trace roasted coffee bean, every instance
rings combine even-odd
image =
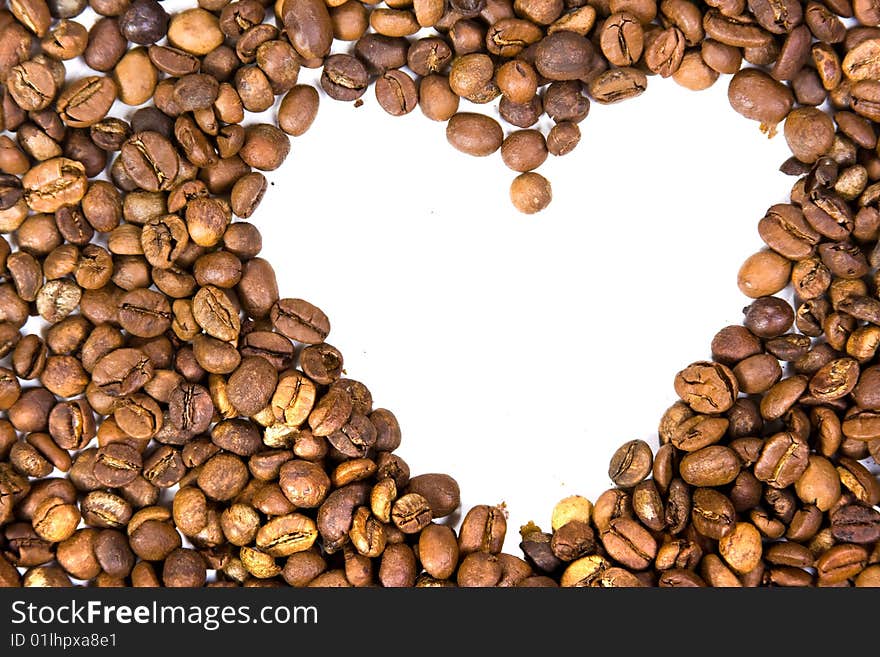
[[[683,457],[680,466],[681,475],[685,482],[693,486],[720,486],[732,482],[740,471],[741,464],[738,456],[729,448],[718,445],[712,445],[688,454]]]
[[[368,73],[364,65],[354,56],[338,54],[330,57],[326,60],[321,78],[321,86],[328,95],[335,100],[352,101],[360,97],[365,93],[369,80]]]
[[[142,469],[142,461],[141,454],[131,446],[123,443],[111,443],[98,450],[93,468],[93,473],[96,479],[105,486],[112,488],[122,487],[134,480]]]
[[[347,541],[349,532],[356,507],[363,506],[369,495],[369,485],[361,482],[357,482],[331,492],[320,506],[317,517],[317,526],[324,542],[324,549],[331,553],[338,551]]]
[[[202,329],[211,336],[223,341],[236,340],[240,331],[240,320],[237,310],[233,307],[232,303],[222,290],[212,285],[208,285],[199,289],[193,299],[192,310],[194,319]]]
[[[58,97],[56,104],[60,118],[68,125],[75,128],[83,128],[91,126],[100,121],[105,117],[117,95],[117,85],[110,78],[99,76],[88,76],[79,80],[65,88]]]
[[[643,50],[644,42],[644,32],[641,24],[636,17],[625,12],[611,14],[604,23],[600,38],[602,52],[610,62],[616,66],[630,66],[639,60]]]
[[[733,404],[739,393],[739,386],[733,372],[720,363],[699,362],[693,364],[678,374],[675,380],[675,388],[680,397],[696,412],[711,413],[719,413],[728,410]]]
[[[306,132],[312,124],[317,113],[319,102],[319,96],[313,87],[305,85],[296,85],[282,99],[278,112],[278,126],[286,133],[293,136],[300,136]]]
[[[232,404],[242,415],[253,415],[267,406],[275,390],[278,378],[276,369],[265,359],[253,356],[242,358],[241,363],[229,378],[227,385],[227,393]]]
[[[139,187],[147,191],[157,191],[169,189],[175,181],[179,170],[179,160],[177,154],[169,141],[159,133],[150,131],[135,132],[122,147],[120,157],[125,171]]]
[[[330,332],[330,325],[329,321],[322,311],[308,302],[298,299],[280,299],[273,306],[271,312],[271,321],[276,330],[294,340],[307,344],[318,344],[324,341]]]
[[[483,505],[472,508],[466,515],[462,523],[459,535],[459,548],[462,554],[480,551],[496,554],[501,551],[506,531],[506,518],[502,509]]]
[[[601,537],[603,545],[610,555],[628,568],[636,570],[642,570],[648,567],[656,556],[657,548],[656,542],[647,530],[639,525],[636,521],[624,517],[612,520],[608,529],[602,533]]]
[[[778,488],[784,488],[794,483],[804,472],[809,464],[809,447],[798,435],[789,432],[777,433],[766,440],[759,457],[754,466],[754,473],[757,478],[771,486]]]
[[[734,527],[736,516],[734,505],[725,495],[711,488],[697,488],[693,494],[692,520],[695,528],[703,535],[713,539],[719,540],[731,532]]]
[[[168,488],[178,483],[187,471],[179,451],[167,445],[163,445],[153,452],[149,457],[144,460],[143,469],[143,476],[151,483],[160,488]]]
[[[442,525],[430,524],[420,532],[418,545],[419,559],[428,574],[438,579],[449,579],[454,573],[459,561],[459,549],[455,534],[449,527]]]
[[[552,191],[550,183],[546,178],[536,172],[527,172],[519,175],[512,181],[509,194],[512,203],[517,210],[526,214],[533,214],[546,208],[552,200]]]
[[[457,482],[449,475],[438,473],[433,473],[415,476],[410,479],[406,489],[407,493],[417,493],[426,499],[431,509],[431,514],[434,519],[448,516],[457,510],[460,505],[460,491]],[[380,411],[375,411],[371,416],[371,420]]]
[[[718,549],[725,562],[737,573],[744,574],[755,568],[760,561],[763,554],[761,536],[753,524],[739,521],[727,535],[720,539]]]
[[[652,467],[653,456],[650,448],[644,441],[633,440],[620,447],[612,457],[609,467],[609,476],[616,485],[626,488],[634,486],[647,477]]]
[[[159,336],[170,327],[171,308],[166,297],[160,293],[147,289],[137,289],[129,292],[121,297],[119,301],[119,321],[123,328],[132,334],[141,337],[147,338]]]
[[[418,91],[415,82],[405,72],[398,70],[390,70],[383,74],[375,83],[375,92],[378,103],[386,112],[394,116],[399,116],[410,113],[418,104]]]
[[[463,153],[481,157],[490,155],[502,146],[503,136],[500,125],[493,118],[480,114],[462,112],[454,115],[448,122],[446,131],[447,139],[452,146]]]
[[[327,436],[327,440],[342,454],[350,458],[361,458],[367,455],[371,447],[375,444],[377,433],[375,428],[366,416],[353,412],[341,428]]]
[[[424,0],[377,9],[358,3],[282,0],[275,9],[285,34],[268,22],[264,2],[210,0],[170,17],[156,0],[91,0],[101,17],[89,31],[71,20],[85,8],[84,0],[15,0],[0,27],[0,71],[6,84],[1,123],[16,136],[0,138],[0,222],[13,239],[0,241],[0,354],[11,354],[11,369],[0,373],[0,500],[2,584],[70,585],[68,574],[94,585],[201,586],[209,569],[219,571],[217,585],[322,585],[449,586],[743,586],[871,585],[880,483],[859,460],[880,454],[880,425],[873,360],[880,342],[880,306],[868,281],[880,259],[876,145],[880,106],[876,58],[880,14],[872,3],[711,2],[709,9],[682,0],[597,2]],[[463,153],[487,156],[500,148],[503,162],[519,174],[510,185],[511,202],[522,213],[538,212],[552,200],[551,183],[533,169],[575,148],[591,102],[612,103],[644,92],[647,71],[699,90],[730,73],[730,104],[772,136],[781,121],[792,156],[781,169],[799,177],[786,204],[773,205],[758,225],[768,249],[747,258],[738,275],[739,288],[752,299],[741,326],[725,327],[711,340],[712,361],[695,362],[678,373],[673,387],[681,399],[660,420],[657,458],[645,441],[631,441],[614,453],[608,473],[616,485],[595,503],[572,495],[554,508],[551,534],[529,523],[521,530],[525,560],[500,553],[507,528],[504,507],[479,506],[466,513],[460,535],[432,520],[455,513],[462,499],[456,481],[441,473],[413,476],[400,456],[401,428],[392,412],[374,408],[368,387],[344,375],[342,353],[327,343],[330,321],[306,300],[281,298],[274,269],[259,256],[263,240],[254,225],[231,220],[253,216],[270,182],[258,170],[276,170],[290,153],[287,135],[301,136],[314,121],[320,99],[312,86],[296,85],[301,66],[323,69],[320,84],[334,99],[357,100],[375,78],[377,103],[393,116],[409,113],[417,103],[432,120],[448,121],[446,138]],[[520,130],[508,134],[487,114],[458,113],[460,98],[486,104],[500,95],[500,117]],[[245,111],[266,111],[284,93],[276,123],[243,126]],[[62,62],[79,55],[99,74],[68,82]],[[154,101],[125,121],[108,115],[116,98],[132,106]],[[44,338],[22,330],[34,310],[51,325]],[[159,489],[180,484],[171,512],[159,504]],[[329,55],[332,38],[356,41],[352,54]],[[406,40],[421,27],[435,28],[439,36]],[[792,283],[797,302],[774,297]],[[107,181],[94,181],[116,150]],[[199,551],[184,549],[176,525]],[[70,480],[47,478],[57,466]],[[41,387],[23,389],[20,380],[38,380]],[[106,247],[91,243],[105,232]]]
[[[23,176],[21,182],[24,189],[24,197],[29,207],[34,211],[51,213],[57,211],[61,206],[75,204],[83,198],[87,185],[84,166],[79,162],[62,157],[58,157],[43,162],[34,167]]]
[[[431,522],[432,518],[431,506],[424,497],[416,493],[407,493],[394,502],[391,512],[391,519],[400,530],[408,534],[419,532]]]
[[[321,505],[330,490],[330,482],[329,478],[320,466],[308,461],[300,460],[293,460],[284,464],[280,469],[279,482],[282,490],[291,503],[298,507],[305,508],[315,508]]]
[[[588,87],[590,95],[593,99],[602,104],[610,104],[633,98],[642,94],[647,89],[647,78],[640,70],[633,68],[621,68],[609,70],[599,74],[590,81]]]
[[[838,508],[831,516],[831,526],[832,534],[838,541],[859,544],[869,544],[877,541],[880,536],[880,513],[876,509],[858,504],[851,504]]]
[[[593,49],[589,41],[584,37],[573,32],[565,31],[559,31],[548,35],[539,42],[535,54],[535,64],[539,73],[550,80],[571,80],[583,78],[588,71],[593,55]],[[633,60],[638,59],[634,47],[627,51],[627,55]],[[613,29],[609,23],[608,30]]]
[[[856,575],[863,570],[867,562],[867,552],[864,547],[850,543],[840,543],[824,551],[816,560],[816,569],[820,583],[831,584],[841,582]]]
[[[793,97],[789,89],[759,69],[747,68],[736,73],[731,80],[728,90],[728,98],[733,108],[747,118],[758,121],[770,131],[787,116],[792,107]]]
[[[239,458],[233,455],[221,453],[213,457],[204,464],[197,478],[198,485],[207,496],[213,499],[223,501],[231,499],[237,495],[245,486],[248,478],[247,468]]]
[[[419,86],[419,105],[424,115],[428,118],[435,121],[447,121],[455,115],[459,106],[460,99],[449,87],[448,78],[438,74],[432,74],[422,79]]]
[[[314,520],[301,514],[295,513],[274,518],[260,528],[256,535],[256,545],[272,557],[285,557],[295,553],[307,550],[313,545],[318,536],[318,532]]]
[[[266,124],[258,124],[247,127],[245,140],[238,154],[245,163],[255,168],[267,171],[277,169],[283,162],[289,152],[289,139],[281,130],[272,125]]]

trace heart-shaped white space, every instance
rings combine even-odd
[[[672,375],[691,361],[707,357],[713,333],[726,324],[739,322],[746,299],[735,286],[741,260],[762,247],[755,225],[769,205],[786,199],[793,180],[776,171],[789,154],[782,136],[769,140],[728,106],[726,75],[712,89],[694,94],[667,80],[652,78],[644,96],[612,107],[594,106],[581,127],[584,137],[575,152],[549,161],[540,169],[553,183],[554,199],[549,209],[533,217],[516,213],[506,197],[512,174],[497,156],[476,159],[456,152],[445,142],[444,125],[430,122],[417,111],[397,119],[383,113],[369,90],[362,108],[324,98],[313,129],[292,142],[291,155],[281,169],[267,175],[272,184],[253,220],[264,233],[264,256],[275,266],[282,295],[310,299],[328,314],[333,325],[328,341],[344,352],[347,375],[368,384],[377,405],[392,409],[402,424],[404,440],[399,452],[416,472],[449,472],[461,483],[463,507],[505,501],[511,516],[506,549],[515,552],[518,526],[529,520],[548,526],[552,505],[574,492],[594,498],[608,486],[607,461],[618,444],[638,436],[656,445],[656,426],[662,412],[674,399]]]

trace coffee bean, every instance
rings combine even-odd
[[[84,196],[87,184],[84,166],[79,162],[62,157],[58,157],[39,163],[22,177],[22,183],[25,199],[29,207],[36,212],[54,212],[64,205],[73,205],[80,201]]]
[[[274,518],[260,528],[256,536],[256,543],[259,548],[271,556],[284,557],[309,549],[314,543],[318,536],[318,532],[315,523],[312,519],[297,513]]]
[[[247,468],[239,458],[230,454],[218,454],[205,463],[197,478],[198,485],[205,493],[210,498],[221,501],[231,499],[243,489],[247,480]]]
[[[306,132],[312,124],[316,116],[319,104],[319,96],[313,87],[305,85],[296,85],[283,98],[278,111],[278,125],[286,133],[293,136],[300,136]]]
[[[778,297],[762,297],[757,299],[744,310],[745,316],[743,323],[752,333],[761,338],[771,338],[780,336],[788,330],[794,321],[794,314],[789,304]]]
[[[831,516],[831,527],[833,536],[838,540],[843,542],[861,544],[869,544],[875,542],[880,536],[880,513],[876,509],[858,504],[851,504],[838,508]]]
[[[158,336],[170,327],[171,310],[167,298],[160,293],[147,289],[135,289],[122,296],[119,302],[119,321],[123,328],[134,335],[147,338]]]
[[[105,486],[112,488],[121,487],[133,481],[139,473],[142,467],[141,455],[132,447],[123,443],[111,443],[98,450],[93,468],[93,473],[96,479]]]
[[[122,498],[112,493],[103,491],[94,491],[87,494],[80,504],[83,519],[86,524],[93,527],[104,528],[120,527],[126,525],[132,514],[131,506]]]
[[[458,483],[449,475],[438,473],[433,473],[415,476],[411,478],[406,489],[408,493],[417,493],[426,499],[431,509],[431,514],[434,519],[445,517],[456,511],[460,505],[460,492]],[[373,419],[378,411],[369,416]]]
[[[494,555],[481,552],[475,552],[465,556],[458,569],[457,582],[460,587],[487,587],[496,586],[502,575],[502,570],[498,558]]]
[[[644,42],[644,33],[641,25],[637,18],[631,14],[624,12],[620,12],[611,15],[604,23],[600,38],[600,43],[603,53],[610,62],[617,66],[630,66],[639,60],[643,50]]]
[[[267,406],[275,390],[277,381],[277,371],[267,360],[254,356],[249,356],[242,359],[241,363],[229,378],[227,386],[227,393],[232,404],[243,415],[253,415]]]
[[[280,299],[273,306],[271,312],[271,320],[276,330],[292,339],[307,344],[319,344],[325,340],[330,331],[330,322],[320,309],[305,301],[298,299]]]
[[[698,362],[691,365],[676,376],[675,383],[675,388],[680,397],[697,412],[712,413],[724,412],[732,406],[739,393],[739,387],[736,378],[731,370],[719,363]]]
[[[586,74],[594,53],[590,42],[582,36],[572,32],[560,31],[548,35],[539,42],[535,54],[535,64],[539,73],[550,80],[572,80],[581,78]],[[636,54],[634,59],[639,58]]]
[[[0,219],[13,241],[0,240],[0,353],[11,355],[11,369],[0,372],[0,460],[0,522],[5,524],[0,582],[69,586],[69,576],[47,563],[54,558],[71,575],[97,585],[204,585],[208,568],[218,572],[217,584],[275,585],[277,575],[295,585],[515,586],[787,586],[869,584],[880,484],[859,460],[880,453],[880,423],[871,362],[880,343],[880,308],[866,280],[879,260],[874,122],[880,120],[880,87],[874,79],[877,11],[867,2],[800,5],[784,0],[702,8],[683,1],[614,0],[605,8],[539,0],[518,0],[514,8],[471,0],[382,8],[285,0],[277,8],[288,43],[258,1],[207,4],[169,16],[155,0],[93,0],[101,17],[89,32],[69,19],[83,11],[83,0],[15,0],[0,48],[6,89],[2,122],[17,138],[0,138]],[[524,559],[500,553],[507,525],[503,508],[480,506],[466,513],[460,534],[431,520],[456,512],[461,498],[455,479],[441,473],[415,476],[397,454],[402,430],[391,411],[375,409],[367,386],[344,376],[342,353],[326,342],[330,321],[311,303],[282,297],[255,226],[231,219],[252,216],[269,184],[257,170],[277,169],[290,151],[286,134],[300,136],[312,125],[319,103],[314,88],[296,84],[301,66],[323,68],[322,85],[332,98],[359,99],[375,76],[379,106],[397,116],[419,105],[429,119],[447,121],[447,140],[466,153],[485,156],[501,148],[504,164],[520,173],[509,190],[515,208],[532,214],[551,202],[551,184],[533,169],[576,146],[591,102],[612,103],[644,92],[646,70],[698,90],[731,73],[730,103],[772,135],[781,120],[793,156],[781,170],[799,176],[787,204],[773,205],[758,225],[767,249],[749,257],[739,272],[738,285],[752,300],[741,325],[722,328],[711,342],[712,359],[682,369],[673,386],[681,399],[660,420],[657,457],[643,441],[628,442],[613,456],[609,473],[616,485],[595,502],[572,495],[554,508],[551,532],[522,527]],[[458,112],[460,97],[485,104],[500,95],[499,115],[518,129],[506,138],[491,116]],[[242,125],[245,110],[264,111],[283,93],[277,124]],[[80,54],[99,74],[67,83],[63,63]],[[108,116],[116,96],[125,104],[155,102],[126,121]],[[20,331],[34,310],[52,325],[43,338]],[[351,55],[328,55],[333,36],[356,42]],[[172,512],[158,504],[159,489],[178,485]],[[434,27],[442,35],[407,41],[419,27]],[[798,305],[773,296],[792,282]],[[851,12],[863,24],[848,29],[839,18]],[[115,152],[107,181],[93,181]],[[176,526],[199,548],[184,550]],[[77,492],[87,528],[78,531]],[[557,123],[543,137],[541,115]],[[106,234],[106,247],[92,243],[96,232]],[[39,381],[40,387],[23,389],[19,379]],[[70,480],[48,478],[57,466]],[[418,88],[402,67],[421,77]],[[817,109],[829,100],[834,116]]]
[[[647,89],[647,79],[642,72],[634,68],[620,68],[606,71],[593,78],[588,85],[590,96],[598,102],[604,104],[610,104],[633,98],[642,94]]]
[[[309,0],[303,3],[285,1],[280,8],[280,16],[292,44],[299,54],[305,59],[322,58],[329,52],[333,36],[331,19],[326,6],[316,0]]]
[[[80,512],[75,504],[66,503],[59,497],[48,497],[35,509],[32,521],[35,532],[43,539],[52,543],[58,543],[72,536],[80,520]]]
[[[37,61],[29,60],[11,68],[6,78],[6,83],[8,91],[20,108],[26,111],[35,111],[47,108],[54,98],[58,90],[58,85],[49,67]]]
[[[419,536],[419,558],[425,570],[433,577],[440,579],[447,579],[453,575],[458,564],[459,551],[455,534],[449,527],[442,525],[430,524],[423,529]]]
[[[168,488],[178,483],[186,473],[186,469],[179,451],[167,445],[163,445],[153,452],[149,457],[144,460],[143,469],[143,476],[151,483],[160,488]]]
[[[294,460],[286,463],[281,467],[279,482],[285,495],[295,506],[305,508],[315,508],[321,505],[330,490],[330,480],[321,467],[308,461]]]
[[[728,89],[728,97],[731,104],[736,111],[747,118],[758,121],[769,130],[782,121],[788,114],[792,107],[793,99],[791,92],[786,87],[758,69],[748,68],[735,73]]]
[[[516,209],[526,214],[533,214],[546,208],[552,200],[552,189],[549,181],[541,175],[534,172],[521,173],[514,179],[510,187],[510,199]]]
[[[555,530],[551,539],[551,549],[556,557],[565,562],[569,562],[594,551],[596,547],[595,535],[593,529],[586,523],[573,519]]]
[[[860,573],[865,567],[867,560],[867,552],[864,547],[850,543],[841,543],[827,549],[816,559],[816,569],[820,583],[831,584],[841,582]]]
[[[424,497],[416,493],[407,493],[394,502],[391,513],[391,518],[395,525],[405,533],[409,534],[419,532],[431,522],[432,518],[431,506]]]
[[[530,110],[526,110],[514,114],[522,114],[525,125],[519,127],[526,127],[535,123],[542,110],[557,123],[564,122],[579,123],[587,117],[590,109],[590,101],[584,93],[582,84],[576,80],[552,82],[547,88],[538,104],[533,107],[531,103],[517,107],[533,108],[535,115],[529,116]],[[508,121],[520,126],[519,116],[511,116],[515,121]],[[503,118],[508,119],[503,113]]]
[[[214,408],[209,392],[201,385],[185,383],[173,389],[170,395],[168,403],[169,407],[169,418],[174,426],[184,432],[199,434],[205,432],[212,423]]]
[[[733,530],[736,517],[736,513],[732,502],[723,494],[711,488],[699,488],[694,491],[693,498],[692,521],[696,530],[705,536],[718,541]]]
[[[561,156],[570,153],[577,145],[580,142],[581,134],[580,130],[576,124],[568,121],[563,121],[556,124],[550,131],[546,139],[548,151],[555,156]]]
[[[795,156],[802,161],[809,163],[815,162],[831,148],[834,135],[834,125],[829,116],[818,109],[810,107],[804,107],[793,110],[785,120],[785,137],[788,144]]]
[[[149,191],[157,191],[170,189],[176,178],[179,170],[179,159],[171,143],[159,133],[150,131],[135,132],[122,147],[120,154],[120,158],[125,171],[140,188]]]
[[[629,568],[640,570],[647,568],[651,563],[656,555],[657,545],[649,532],[633,520],[625,518],[618,518],[611,521],[609,528],[601,534],[602,544],[612,557]]]
[[[288,138],[281,130],[272,125],[266,124],[258,124],[247,127],[245,141],[238,154],[245,163],[255,168],[268,171],[276,169],[281,165],[288,154],[290,147]]]
[[[327,436],[327,441],[342,454],[351,458],[363,458],[375,444],[377,434],[375,428],[367,417],[353,411],[348,420],[337,430]]]
[[[345,486],[330,493],[319,508],[317,518],[317,526],[323,540],[325,550],[331,553],[338,551],[347,541],[349,532],[356,507],[361,506],[365,503],[369,494],[369,485],[361,482]]]
[[[722,557],[732,569],[741,574],[747,573],[757,566],[762,556],[762,545],[761,536],[757,529],[751,523],[739,522],[734,527],[732,531],[720,539],[718,549]]]
[[[386,112],[394,116],[401,116],[410,112],[418,105],[418,92],[415,82],[405,73],[399,70],[390,70],[383,74],[375,83],[375,92],[378,103]]]
[[[740,462],[735,452],[727,447],[716,445],[712,445],[688,454],[683,457],[680,466],[681,475],[685,482],[693,486],[720,486],[732,482],[740,471]]]
[[[368,72],[362,63],[353,56],[338,54],[328,58],[325,63],[321,78],[321,86],[328,95],[335,100],[352,101],[362,96],[365,92],[369,81]]]
[[[615,453],[611,459],[608,472],[609,476],[616,485],[627,488],[634,486],[647,477],[651,470],[653,458],[652,450],[644,441],[634,440],[621,446]]]
[[[419,105],[424,115],[428,118],[435,121],[446,121],[452,118],[458,110],[460,99],[449,87],[448,78],[442,75],[432,74],[422,79],[419,86]]]
[[[766,441],[759,457],[754,466],[754,474],[760,480],[776,488],[784,488],[794,483],[804,472],[809,464],[809,449],[806,443],[797,435],[789,432],[777,433]]]
[[[472,508],[466,515],[462,523],[459,535],[459,550],[463,554],[480,551],[496,554],[501,551],[506,531],[506,519],[503,511],[497,507],[481,505]]]
[[[56,103],[60,118],[68,125],[77,128],[83,128],[91,126],[102,120],[107,114],[117,95],[117,88],[112,79],[101,76],[87,76],[66,87],[59,96]]]
[[[446,132],[447,139],[454,148],[466,154],[481,157],[490,155],[500,148],[503,140],[503,135],[500,125],[490,117],[480,114],[462,112],[456,114],[448,120]]]

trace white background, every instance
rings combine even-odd
[[[291,155],[279,170],[266,174],[272,185],[252,220],[264,234],[264,256],[275,266],[282,296],[305,298],[322,308],[332,320],[329,342],[343,351],[347,375],[368,384],[376,405],[393,410],[402,425],[404,438],[400,451],[414,473],[448,472],[461,484],[463,506],[505,503],[510,515],[506,550],[517,553],[518,527],[531,519],[547,529],[553,504],[570,493],[594,499],[609,486],[607,463],[617,445],[637,437],[656,444],[656,425],[662,413],[674,400],[673,375],[690,362],[708,357],[711,337],[723,325],[739,321],[746,299],[735,286],[740,262],[762,246],[755,227],[769,205],[785,200],[793,181],[776,170],[789,153],[781,135],[771,140],[728,106],[727,75],[711,89],[695,93],[653,76],[643,97],[612,106],[593,105],[577,150],[561,158],[551,158],[538,170],[552,181],[554,200],[547,210],[531,217],[516,212],[507,197],[513,175],[497,155],[479,159],[460,154],[445,142],[445,125],[427,120],[419,110],[399,119],[383,113],[370,87],[360,108],[321,96],[321,110],[310,132],[292,141]],[[169,12],[195,4],[187,0],[163,2]],[[113,115],[129,116],[133,110],[117,103]],[[316,71],[302,70],[301,81],[315,82]],[[461,110],[498,111],[462,102]],[[90,72],[74,64],[68,79]],[[336,43],[333,51],[348,51],[350,44]],[[91,11],[76,20],[91,25]],[[274,109],[261,118],[274,121]]]
[[[479,159],[456,152],[445,140],[445,125],[429,121],[418,110],[403,118],[384,114],[370,89],[361,108],[322,96],[320,113],[310,132],[292,142],[291,156],[280,170],[267,175],[273,183],[253,220],[264,233],[264,254],[275,266],[283,296],[305,297],[320,306],[332,320],[329,342],[343,351],[347,375],[367,383],[377,404],[395,411],[405,436],[399,452],[417,473],[447,471],[461,483],[463,507],[504,502],[510,513],[506,550],[517,553],[518,527],[531,519],[547,529],[553,504],[570,493],[594,499],[609,486],[608,459],[619,444],[637,437],[656,444],[656,423],[674,399],[673,375],[690,362],[708,357],[711,337],[721,326],[740,321],[747,300],[735,285],[740,262],[762,246],[755,227],[769,205],[785,200],[794,181],[776,170],[789,153],[781,134],[771,140],[728,106],[726,75],[710,90],[696,93],[654,76],[642,97],[612,106],[593,105],[576,151],[538,169],[552,181],[554,200],[545,212],[529,216],[518,213],[507,200],[512,173],[497,154]]]

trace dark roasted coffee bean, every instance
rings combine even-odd
[[[321,86],[328,95],[335,100],[352,101],[363,95],[366,90],[369,80],[368,73],[364,65],[354,57],[349,55],[335,54],[326,60],[321,78]]]

